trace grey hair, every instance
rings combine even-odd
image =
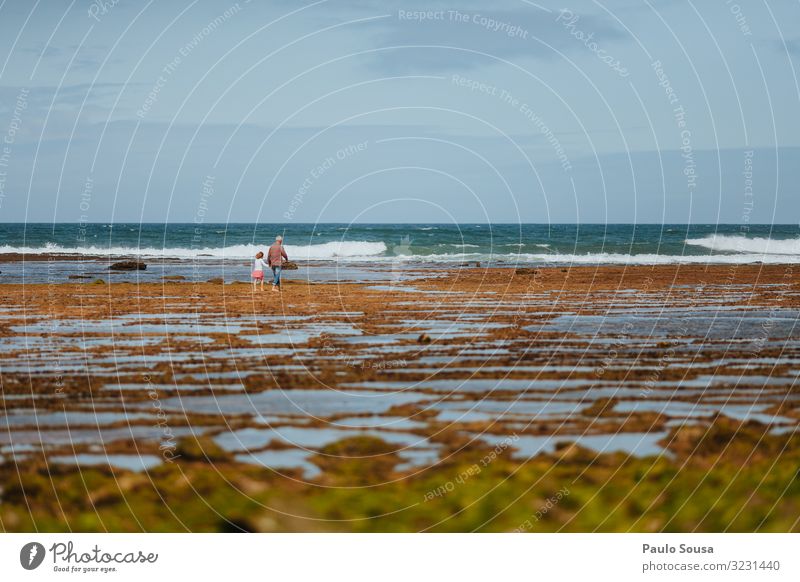
[[[275,239],[277,241],[282,241],[283,239],[282,235],[277,235]]]

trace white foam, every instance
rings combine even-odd
[[[602,253],[580,255],[568,254],[554,254],[534,255],[541,261],[551,263],[600,264],[644,265],[657,264],[744,264],[761,262],[771,264],[794,263],[800,263],[800,256],[750,254],[732,255],[672,255],[638,254],[632,255],[624,254]]]
[[[784,239],[780,240],[765,238],[749,238],[742,236],[720,235],[714,235],[706,237],[685,240],[688,245],[702,246],[717,251],[747,253],[760,253],[766,255],[800,255],[800,239]]]
[[[732,255],[672,255],[638,254],[634,255],[606,253],[568,254],[549,253],[545,254],[532,254],[526,253],[506,254],[457,253],[450,254],[413,255],[397,256],[382,256],[370,258],[370,262],[419,262],[424,263],[476,261],[501,261],[512,264],[525,264],[529,263],[548,264],[615,265],[695,264],[741,264],[758,263],[773,264],[800,263],[800,256],[750,254]],[[358,259],[346,258],[342,261],[355,261]]]
[[[266,251],[269,245],[238,245],[214,248],[192,248],[111,247],[92,246],[76,248],[64,247],[48,242],[44,247],[26,247],[0,246],[0,253],[18,253],[34,255],[41,254],[62,254],[92,256],[125,257],[136,256],[145,258],[149,257],[166,258],[220,258],[241,259],[253,257],[259,250]],[[320,260],[352,257],[365,259],[385,252],[387,248],[383,242],[351,241],[336,241],[320,244],[302,246],[286,245],[285,248],[291,260]]]
[[[744,264],[761,262],[767,264],[800,263],[800,252],[767,254],[753,252],[736,254],[688,255],[625,254],[603,253],[571,254],[551,253],[510,253],[496,254],[468,252],[421,255],[386,255],[387,247],[383,242],[353,241],[341,241],[302,246],[286,245],[287,253],[292,260],[305,261],[310,260],[325,261],[387,263],[399,262],[450,263],[469,261],[502,261],[506,263],[571,264],[597,265],[608,264],[633,265],[668,264]],[[48,243],[43,247],[24,247],[0,246],[0,253],[49,254],[63,254],[91,256],[159,258],[234,259],[250,259],[259,250],[266,251],[268,245],[236,245],[227,247],[194,249],[182,248],[88,247],[68,248]],[[790,243],[799,244],[795,241],[772,241]]]

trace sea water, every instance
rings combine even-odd
[[[0,282],[58,280],[74,277],[96,277],[108,272],[108,262],[124,258],[139,258],[148,263],[150,272],[116,275],[117,279],[135,277],[140,280],[159,279],[166,275],[179,275],[195,280],[222,275],[226,280],[248,280],[251,259],[258,250],[265,251],[277,234],[283,234],[288,257],[300,265],[299,278],[323,280],[410,280],[422,270],[443,266],[503,266],[709,263],[728,264],[800,262],[800,230],[797,225],[749,225],[746,236],[739,225],[521,224],[197,224],[117,223],[113,224],[30,223],[26,224],[0,224],[0,253],[21,253],[33,259],[36,255],[55,256],[56,262],[0,262]],[[87,261],[57,261],[61,254],[85,257]]]

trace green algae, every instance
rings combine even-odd
[[[757,423],[741,424],[720,417],[709,426],[679,427],[665,439],[670,454],[637,459],[621,453],[600,455],[572,444],[523,462],[503,453],[484,463],[487,451],[479,447],[456,449],[433,467],[415,474],[395,472],[399,459],[390,445],[374,437],[357,437],[332,443],[310,458],[323,472],[314,482],[305,482],[299,472],[277,472],[237,462],[221,454],[204,455],[191,449],[207,450],[208,443],[180,443],[183,456],[143,474],[119,470],[48,465],[43,457],[31,457],[16,468],[9,461],[0,467],[3,489],[0,498],[0,520],[5,531],[351,531],[363,532],[462,531],[606,532],[693,531],[777,532],[800,531],[800,436],[794,434],[772,435]],[[557,502],[546,505],[556,492],[566,492]]]

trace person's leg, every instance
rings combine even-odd
[[[274,283],[277,287],[280,287],[280,280],[282,267],[280,265],[273,267],[273,269],[275,274],[275,278]]]

